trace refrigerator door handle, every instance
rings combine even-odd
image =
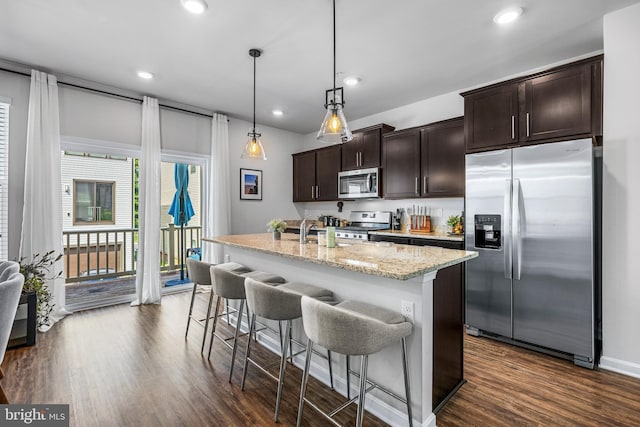
[[[514,245],[513,257],[514,259],[514,280],[520,280],[521,276],[522,255],[521,228],[520,201],[520,179],[514,179],[513,192],[513,217],[512,221],[513,227],[512,233]]]
[[[504,265],[505,279],[512,279],[512,261],[511,238],[510,233],[508,233],[503,235],[504,247],[503,246]],[[511,217],[510,213],[511,209],[512,181],[511,179],[506,179],[505,182],[503,218],[505,223],[503,229],[509,231],[511,223],[507,223]]]

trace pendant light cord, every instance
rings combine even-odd
[[[336,103],[335,99],[336,91],[336,13],[335,0],[333,0],[333,103]]]
[[[255,137],[255,131],[256,103],[256,56],[253,56],[254,63],[253,78],[253,127],[252,131],[254,135],[254,139]]]

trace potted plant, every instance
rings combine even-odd
[[[447,223],[449,227],[449,232],[455,234],[462,234],[463,230],[462,217],[458,215],[452,215],[448,217]]]
[[[287,224],[281,219],[273,219],[267,223],[268,231],[271,231],[273,234],[273,239],[276,240],[280,240],[281,238],[281,233],[285,231],[287,227]]]
[[[19,259],[20,271],[24,276],[23,294],[27,294],[32,293],[36,295],[36,302],[37,324],[38,328],[50,324],[50,315],[54,306],[51,291],[45,281],[55,279],[62,275],[62,271],[55,273],[51,271],[53,265],[61,259],[63,255],[62,253],[55,255],[54,251],[50,251],[43,254],[35,254],[28,263],[26,257]]]

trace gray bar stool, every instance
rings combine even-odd
[[[297,427],[301,425],[304,404],[306,403],[335,424],[331,417],[357,399],[358,403],[356,422],[356,426],[360,427],[363,421],[367,383],[384,390],[376,384],[367,380],[367,372],[368,356],[379,351],[395,342],[401,342],[405,392],[405,399],[394,396],[406,403],[409,426],[412,426],[412,417],[406,346],[406,337],[412,332],[412,324],[398,313],[387,309],[364,303],[353,301],[346,301],[334,306],[306,297],[301,298],[301,307],[304,329],[308,338],[307,353],[302,381],[297,422]],[[362,356],[359,396],[349,401],[329,414],[322,411],[305,397],[310,365],[310,354],[315,343],[328,349],[348,356],[353,355]]]
[[[193,270],[198,273],[197,280],[194,279],[190,271],[190,276],[194,284],[194,291],[193,289],[190,311],[190,315],[191,315],[194,302],[194,298],[196,290],[196,284],[207,283],[210,287],[212,284],[212,277],[210,269],[216,264],[209,264],[205,262],[195,260],[187,259],[187,266],[189,267],[191,261],[192,261],[191,265],[197,265],[197,270]],[[212,304],[214,297],[213,289],[211,289],[208,304],[204,327],[201,349],[201,353],[203,354],[209,325],[212,316],[211,315]],[[216,267],[229,271],[232,271],[239,274],[250,272],[253,270],[242,264],[234,262],[226,262],[228,263],[217,264]],[[227,323],[229,323],[228,315],[229,311],[228,303],[226,313],[227,317]],[[217,308],[215,313],[217,316]],[[204,271],[206,267],[206,272]]]
[[[187,320],[185,335],[185,339],[187,338],[190,325],[192,320],[204,327],[207,319],[205,318],[200,319],[193,316],[193,309],[198,286],[204,286],[211,287],[211,282],[209,270],[212,264],[190,258],[187,258],[186,262],[187,266],[188,275],[193,284],[190,305]],[[204,335],[206,338],[206,330]]]
[[[232,354],[229,377],[229,382],[231,382],[237,349],[238,338],[240,335],[240,326],[246,297],[244,285],[245,278],[249,277],[259,281],[273,285],[281,284],[285,282],[284,278],[270,273],[253,271],[244,274],[240,273],[216,266],[212,266],[210,269],[212,284],[212,299],[214,294],[217,296],[216,306],[213,319],[208,357],[210,359],[214,338],[218,338],[228,347],[232,350]],[[222,297],[228,300],[241,300],[237,312],[237,321],[235,327],[235,333],[233,337],[225,338],[216,334],[216,326],[218,317],[223,315],[218,313]],[[233,339],[233,345],[227,343],[229,339]]]
[[[280,333],[281,351],[279,374],[278,379],[250,357],[251,351],[251,339],[247,341],[241,389],[244,390],[248,365],[249,362],[278,382],[275,412],[275,421],[278,422],[284,381],[288,348],[290,348],[292,320],[302,317],[301,306],[301,299],[303,295],[327,302],[335,302],[331,291],[316,286],[298,282],[291,282],[275,287],[247,277],[244,284],[248,309],[252,311],[251,317],[249,335],[255,330],[256,317],[280,322],[285,321],[285,334]],[[333,389],[333,379],[330,352],[328,358],[331,383]]]

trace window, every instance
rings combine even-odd
[[[9,104],[0,99],[0,260],[8,260],[8,159],[9,137]]]
[[[74,224],[101,223],[115,224],[114,209],[115,182],[84,181],[74,180]]]

